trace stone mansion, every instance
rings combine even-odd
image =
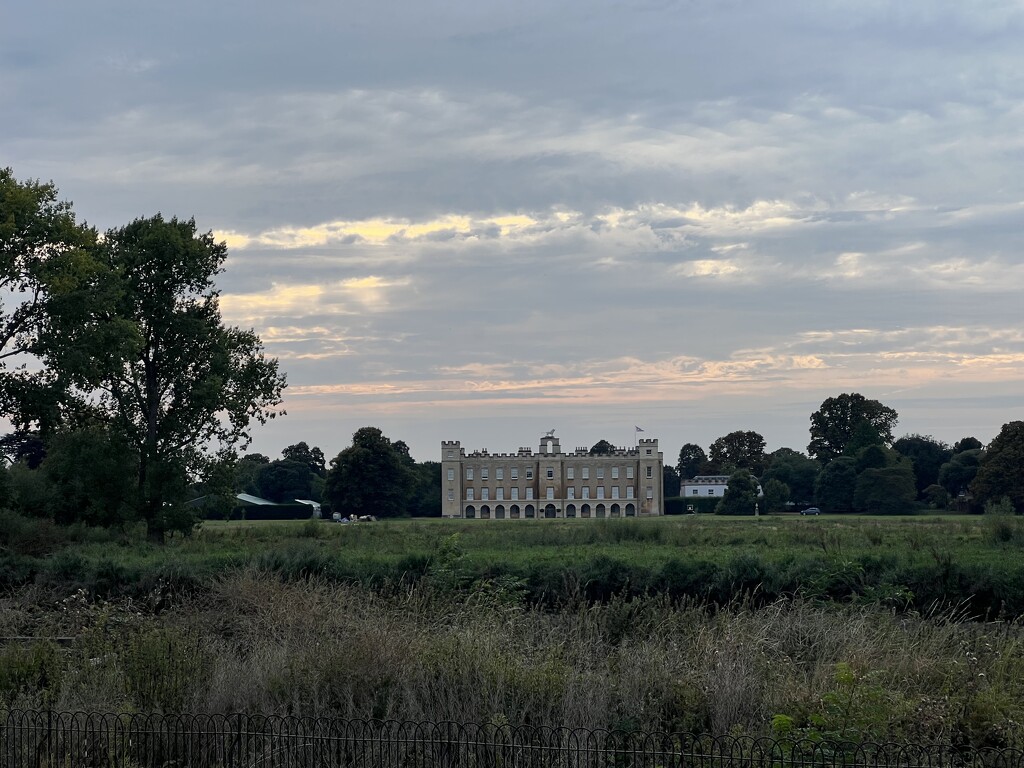
[[[573,453],[562,453],[558,438],[549,433],[541,438],[538,451],[520,447],[516,453],[491,454],[486,449],[466,454],[459,441],[442,441],[442,516],[447,518],[514,519],[547,518],[599,518],[664,515],[662,479],[663,458],[656,439],[640,439],[634,449],[619,448],[606,455],[589,455],[587,448],[576,448]]]

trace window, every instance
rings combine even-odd
[[[496,488],[496,500],[504,500],[504,488],[498,487],[500,488]]]
[[[646,476],[647,480],[652,478],[653,469],[651,466],[647,466],[646,469]]]
[[[504,473],[503,468],[497,468],[495,473],[496,479],[497,480],[503,480],[504,478]]]
[[[450,501],[454,501],[454,490],[452,489],[448,489],[447,494],[447,500]]]
[[[647,456],[648,455],[652,455],[652,449],[648,448],[645,452]]]
[[[548,467],[546,470],[546,475],[547,479],[553,479],[554,477],[554,471],[552,467]]]
[[[598,486],[597,489],[597,498],[600,499],[604,499],[605,497],[605,487],[603,486]]]
[[[714,490],[713,488],[709,488],[708,491],[708,495],[714,496]]]
[[[467,468],[466,471],[466,480],[471,482],[474,478],[474,470],[471,468]]]
[[[514,487],[510,489],[511,496],[511,500],[519,500],[519,487]]]
[[[611,471],[611,475],[612,479],[619,479],[619,468],[617,467],[613,467]]]
[[[627,486],[626,490],[627,492],[627,499],[630,499],[634,498],[634,487],[632,486]]]
[[[546,490],[546,499],[551,500],[555,499],[554,492],[554,488],[549,486]]]
[[[571,486],[567,488],[567,498],[570,499],[575,499],[575,486]]]
[[[487,468],[481,468],[481,479],[486,481],[489,477],[489,469]]]
[[[586,480],[590,478],[589,472],[589,468],[587,467],[583,467],[582,470],[582,479]]]
[[[467,488],[466,491],[466,501],[470,501],[474,500],[474,489],[472,488]]]
[[[518,468],[511,468],[510,472],[510,476],[512,480],[518,480],[519,475],[519,471]]]
[[[534,475],[533,470],[531,469],[527,469],[525,475],[526,479],[528,480],[532,480]]]
[[[485,487],[481,489],[481,500],[489,500],[489,489]]]
[[[446,456],[448,460],[450,460],[454,458],[454,453],[452,450],[448,450]]]
[[[631,466],[626,468],[627,475],[627,479],[633,479],[634,477],[634,468]]]
[[[603,466],[596,469],[596,475],[597,479],[604,479],[605,474]]]
[[[531,501],[534,497],[533,493],[533,489],[532,487],[528,487],[527,489],[526,487],[526,499]]]
[[[620,497],[620,487],[618,486],[613,486],[612,489],[612,498],[615,499],[619,499]]]
[[[699,495],[699,489],[695,488],[693,489],[692,490],[692,495]]]
[[[448,481],[454,481],[455,474],[455,470],[453,469],[448,469],[447,472],[447,477]]]
[[[572,467],[568,467],[566,470],[566,475],[567,479],[571,480],[575,478],[575,469]]]
[[[653,486],[647,486],[646,489],[646,498],[649,499],[653,499]]]
[[[590,497],[590,490],[589,486],[584,486],[582,489],[582,498],[585,499],[589,499]]]

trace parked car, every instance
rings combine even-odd
[[[821,510],[816,507],[810,507],[805,509],[800,512],[801,515],[814,515],[816,516],[821,514]]]

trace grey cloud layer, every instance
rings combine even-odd
[[[763,428],[770,444],[804,444],[807,415],[824,397],[848,387],[892,398],[907,428],[955,438],[974,413],[982,440],[1020,413],[1024,347],[1021,337],[1024,125],[1024,9],[1019,2],[778,2],[727,1],[486,4],[476,3],[183,3],[158,8],[120,1],[81,5],[46,1],[10,11],[0,29],[0,100],[16,106],[0,126],[0,160],[22,176],[53,178],[89,221],[106,228],[158,210],[190,216],[228,238],[233,253],[222,283],[227,316],[258,329],[290,373],[292,414],[266,432],[267,451],[301,438],[337,451],[353,429],[376,418],[428,459],[441,436],[500,426],[556,417],[595,441],[610,424],[648,417],[670,442],[707,441],[734,428]]]

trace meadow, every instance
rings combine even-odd
[[[117,536],[88,531],[6,530],[0,626],[0,706],[76,710],[235,712],[540,724],[579,727],[904,740],[987,746],[1024,743],[1023,531],[1018,520],[977,517],[856,518],[844,516],[580,521],[471,521],[401,520],[345,526],[326,522],[207,523],[196,534],[159,547],[139,535]]]

